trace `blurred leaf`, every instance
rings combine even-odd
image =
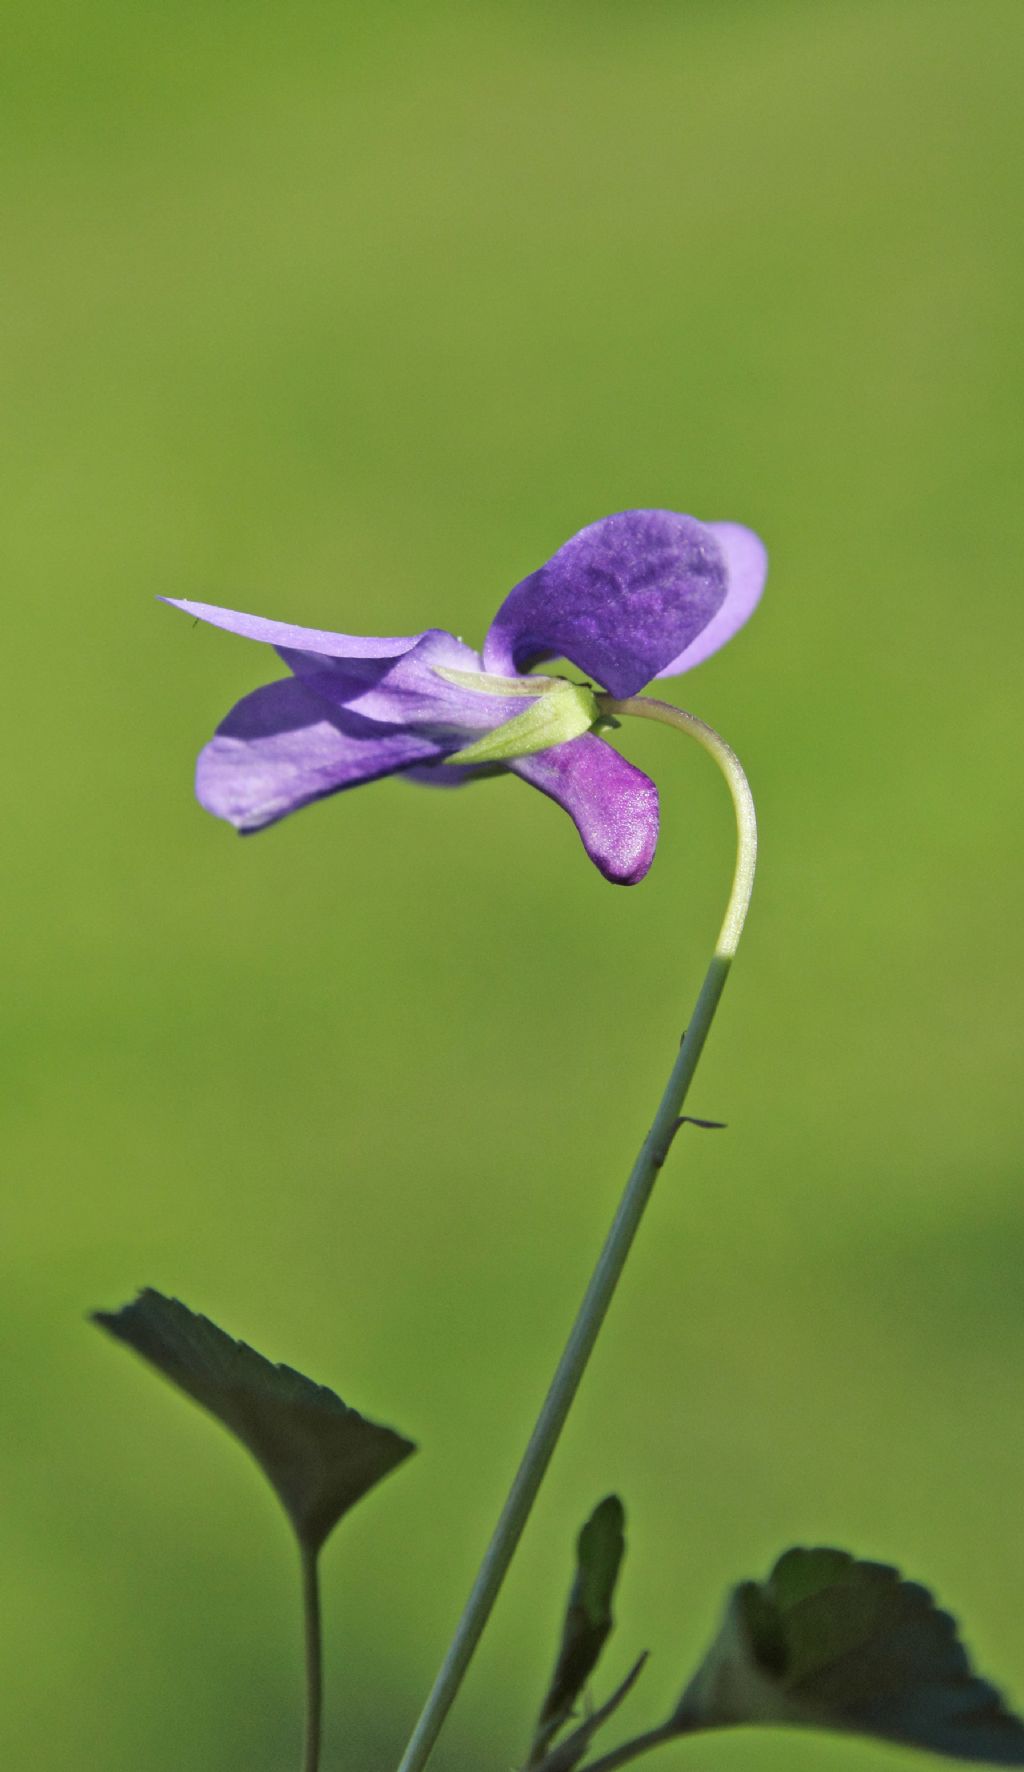
[[[599,1503],[577,1537],[577,1568],[566,1610],[559,1654],[551,1683],[538,1718],[529,1765],[538,1765],[555,1735],[571,1717],[575,1701],[592,1672],[613,1625],[612,1600],[625,1548],[623,1505],[617,1496],[611,1495]]]
[[[416,1449],[414,1444],[390,1429],[368,1421],[331,1391],[285,1365],[275,1365],[178,1301],[146,1288],[133,1302],[114,1313],[96,1312],[92,1320],[137,1352],[233,1432],[255,1457],[276,1491],[304,1548],[317,1551],[340,1518],[369,1490]]]
[[[764,1584],[744,1583],[732,1593],[718,1636],[666,1729],[666,1736],[735,1724],[792,1724],[847,1731],[898,1741],[952,1757],[1001,1765],[1024,1765],[1024,1724],[1007,1710],[995,1689],[973,1673],[951,1617],[937,1608],[926,1588],[903,1580],[891,1566],[856,1560],[839,1549],[796,1549],[785,1552]]]

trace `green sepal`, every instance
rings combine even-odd
[[[550,683],[525,710],[446,758],[446,764],[466,765],[499,762],[533,754],[572,740],[589,731],[599,717],[599,708],[593,691],[585,686],[562,680],[546,680]]]
[[[539,675],[524,675],[505,677],[486,672],[469,671],[436,665],[432,667],[434,674],[453,685],[504,699],[512,697],[533,698],[557,686],[563,679]]]

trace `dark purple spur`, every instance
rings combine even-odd
[[[760,597],[766,573],[766,550],[754,532],[734,523],[709,523],[664,510],[634,510],[603,518],[583,529],[509,593],[490,626],[481,655],[442,628],[403,638],[354,637],[272,621],[189,600],[165,599],[188,614],[273,647],[294,674],[258,689],[234,706],[198,759],[196,790],[202,806],[244,832],[255,831],[322,797],[397,772],[423,784],[452,785],[507,770],[540,790],[570,813],[590,857],[609,881],[632,885],[649,869],[658,836],[658,799],[655,785],[593,730],[602,717],[591,692],[558,679],[526,674],[542,660],[564,657],[617,700],[634,695],[653,680],[686,672],[720,648],[747,619]]]

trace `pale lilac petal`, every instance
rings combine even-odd
[[[711,529],[691,517],[660,510],[631,510],[594,522],[564,544],[546,565],[516,586],[503,603],[488,633],[483,652],[486,669],[499,673],[521,672],[545,657],[564,656],[619,698],[634,694],[685,651],[714,619],[726,596],[726,568],[722,547]]]
[[[701,663],[724,645],[749,618],[759,601],[764,587],[767,569],[767,554],[764,544],[754,532],[738,524],[717,521],[706,526],[714,535],[725,557],[727,576],[726,599],[710,622],[676,659],[657,673],[660,678],[680,674]]]
[[[278,647],[280,656],[298,676],[317,675],[318,689],[336,703],[377,722],[412,728],[438,738],[470,739],[519,714],[529,703],[523,698],[501,697],[439,676],[439,669],[451,669],[472,674],[482,674],[482,661],[475,651],[443,630],[429,630],[408,652],[396,659],[375,658],[328,661],[311,653]]]
[[[210,624],[263,643],[341,658],[394,658],[412,649],[423,636],[419,635],[404,638],[353,636],[287,624],[196,601],[164,597],[160,600]]]
[[[598,736],[587,734],[543,752],[509,761],[506,767],[565,808],[576,825],[587,852],[605,877],[616,884],[635,884],[644,877],[653,859],[659,830],[658,793],[654,783]]]
[[[256,690],[237,704],[198,757],[196,795],[206,809],[245,832],[257,830],[320,798],[440,755],[440,746],[429,738],[380,726],[344,709],[336,709],[311,687],[315,679],[287,678]]]

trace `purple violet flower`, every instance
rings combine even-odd
[[[653,858],[658,832],[658,797],[655,785],[592,730],[599,713],[591,695],[554,679],[524,674],[544,659],[565,658],[619,699],[634,695],[655,679],[687,672],[720,648],[747,619],[760,597],[766,573],[766,551],[756,534],[734,523],[701,523],[691,517],[661,510],[632,510],[602,519],[584,528],[509,593],[490,626],[481,655],[441,628],[404,638],[361,638],[294,626],[187,600],[165,599],[195,617],[274,647],[293,674],[246,695],[230,712],[198,759],[196,790],[202,806],[244,832],[253,832],[320,798],[399,771],[420,784],[453,785],[506,770],[533,785],[568,811],[594,864],[613,883],[632,884],[643,878]]]

